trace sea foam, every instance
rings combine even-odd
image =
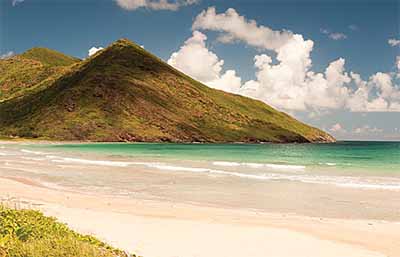
[[[153,164],[147,163],[145,166],[162,170],[179,171],[183,171],[214,174],[226,176],[243,178],[256,180],[273,181],[290,181],[317,184],[323,184],[335,186],[364,189],[375,189],[396,190],[400,190],[400,180],[397,184],[396,182],[390,183],[386,181],[365,181],[361,178],[346,176],[327,176],[306,174],[298,175],[275,173],[249,174],[250,173],[235,172],[222,170],[203,168],[198,168],[174,166],[159,164]]]
[[[90,160],[74,158],[62,158],[58,159],[54,159],[50,160],[53,162],[62,163],[74,163],[85,164],[94,165],[107,166],[122,167],[126,167],[130,165],[132,163],[128,162],[113,161],[95,160]],[[48,157],[52,157],[54,156],[50,156]]]
[[[21,149],[21,152],[32,154],[37,155],[44,155],[48,153],[37,151],[28,150],[24,149]]]
[[[398,182],[386,180],[373,180],[365,178],[346,176],[333,176],[298,173],[293,174],[275,173],[270,170],[289,171],[303,170],[307,167],[300,165],[289,165],[266,163],[227,162],[217,161],[210,163],[215,166],[228,167],[249,167],[257,169],[266,168],[262,174],[259,169],[257,173],[252,173],[236,171],[231,171],[209,168],[180,166],[159,162],[141,162],[121,161],[99,160],[93,160],[74,158],[64,157],[53,155],[44,156],[53,162],[103,166],[122,167],[143,166],[147,168],[169,171],[183,172],[204,173],[232,177],[256,180],[271,181],[291,181],[316,184],[323,184],[342,187],[365,189],[388,190],[400,190],[400,179]],[[23,152],[34,154],[46,154],[41,152],[35,152],[26,150]]]
[[[229,162],[219,161],[215,161],[211,163],[216,166],[235,167],[242,166],[246,166],[252,168],[266,168],[284,170],[304,170],[306,167],[302,165],[290,165],[282,164],[262,163],[257,163],[237,162]]]

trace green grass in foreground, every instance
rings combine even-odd
[[[80,257],[129,257],[125,253],[106,244],[91,236],[83,235],[77,233],[71,230],[64,224],[57,222],[55,218],[45,216],[38,211],[30,210],[15,210],[0,206],[0,257]],[[135,255],[130,256],[135,257]]]

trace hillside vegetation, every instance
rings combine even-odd
[[[50,49],[44,48],[36,47],[27,51],[20,55],[20,57],[41,62],[43,65],[48,66],[67,66],[75,63],[80,61],[80,59],[73,57],[65,55],[62,53]]]
[[[9,99],[25,95],[39,90],[45,88],[54,82],[58,78],[68,71],[68,65],[69,66],[80,61],[80,60],[49,49],[41,48],[33,48],[22,54],[6,59],[0,61],[0,102]]]
[[[123,38],[84,61],[76,62],[72,58],[68,66],[48,66],[57,63],[67,64],[64,57],[59,61],[42,58],[42,54],[35,54],[35,49],[14,58],[17,63],[22,56],[30,56],[32,62],[37,61],[41,67],[62,68],[44,79],[31,79],[26,87],[36,90],[25,90],[18,94],[8,95],[0,105],[0,136],[27,137],[61,140],[173,142],[333,142],[333,138],[325,132],[302,123],[287,115],[274,109],[263,102],[213,89],[208,87],[178,71],[139,46]],[[20,83],[24,79],[16,78],[16,82]],[[8,88],[14,88],[15,84],[8,84]],[[0,88],[4,85],[0,76]],[[17,73],[19,68],[14,66]]]

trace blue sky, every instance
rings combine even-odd
[[[122,37],[133,40],[166,61],[170,60],[174,52],[183,58],[177,58],[174,66],[199,79],[199,74],[191,72],[187,63],[182,63],[190,57],[192,45],[188,45],[184,56],[184,51],[180,51],[195,30],[201,31],[208,39],[197,38],[196,44],[203,49],[195,48],[209,56],[213,53],[219,60],[224,60],[223,64],[215,67],[223,69],[214,76],[221,80],[226,70],[234,70],[236,77],[241,78],[241,88],[250,80],[255,80],[262,89],[255,98],[262,100],[303,120],[326,130],[341,139],[359,139],[400,140],[400,114],[395,107],[371,111],[371,108],[355,111],[346,104],[337,104],[329,108],[311,100],[310,96],[304,96],[305,108],[281,106],[278,95],[273,99],[269,97],[265,80],[256,79],[255,56],[266,54],[272,58],[272,65],[280,64],[276,57],[279,51],[268,46],[262,47],[248,41],[251,35],[236,34],[222,25],[211,28],[204,24],[195,29],[191,29],[197,16],[211,6],[215,6],[215,15],[220,18],[232,7],[247,25],[254,19],[257,25],[252,33],[256,33],[261,26],[277,31],[288,30],[303,37],[304,41],[312,40],[313,46],[309,58],[312,62],[312,66],[307,68],[307,72],[323,73],[330,64],[342,57],[345,61],[344,66],[349,78],[351,72],[358,73],[374,93],[380,86],[368,78],[379,72],[390,74],[392,87],[385,99],[394,106],[400,99],[396,98],[400,90],[397,76],[396,56],[400,56],[400,43],[394,46],[388,43],[389,39],[400,40],[399,31],[400,13],[399,0],[319,0],[213,1],[200,0],[195,3],[187,3],[183,0],[177,8],[168,9],[148,6],[128,9],[120,3],[133,4],[136,0],[121,0],[119,5],[115,0],[56,0],[0,0],[0,56],[10,52],[20,53],[34,46],[48,47],[81,58],[86,58],[91,47],[105,47],[112,42]],[[238,35],[228,43],[218,40],[222,33]],[[355,92],[359,85],[346,81],[344,85],[335,85],[335,87],[346,86]],[[376,96],[372,96],[371,102],[385,92],[378,92]],[[202,82],[210,85],[214,83],[203,78]],[[340,71],[341,64],[336,62],[336,66]],[[268,67],[263,71],[268,76]],[[230,88],[226,91],[237,92]],[[160,0],[147,1],[155,3]]]

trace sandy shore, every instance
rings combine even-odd
[[[22,207],[33,207],[41,210],[48,215],[54,216],[80,232],[93,234],[120,248],[148,257],[179,257],[216,256],[289,257],[336,257],[340,256],[353,257],[362,257],[383,256],[396,257],[400,256],[400,223],[370,220],[346,220],[319,218],[282,214],[260,213],[248,210],[223,209],[217,208],[137,199],[113,198],[97,195],[88,195],[52,190],[25,179],[0,178],[0,197],[6,202],[15,201]]]

